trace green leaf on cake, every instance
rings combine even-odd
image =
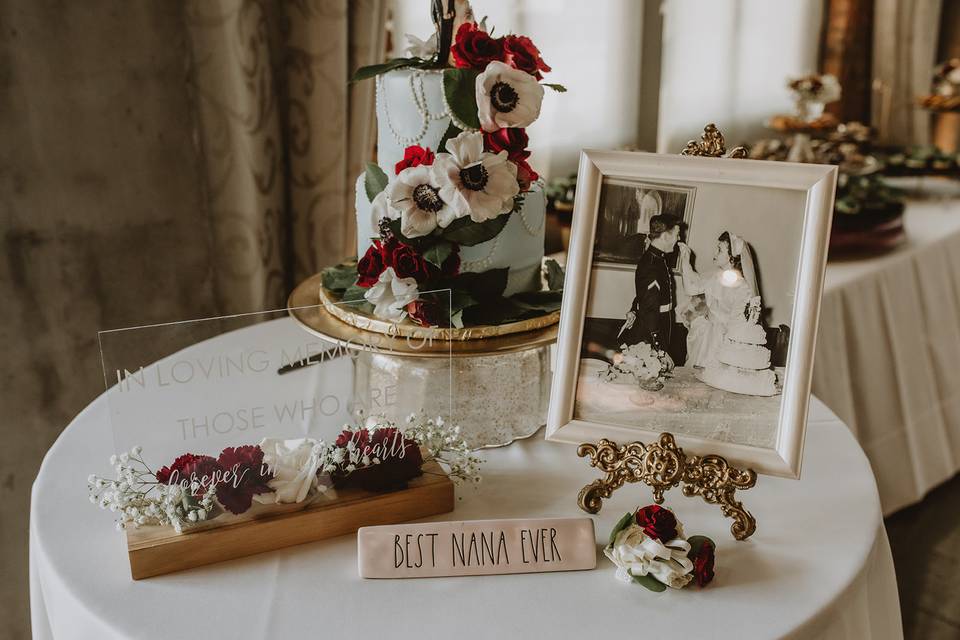
[[[368,200],[372,203],[375,197],[381,193],[386,187],[388,183],[388,177],[380,167],[375,163],[370,162],[366,164],[366,168],[364,181],[365,189]]]
[[[427,62],[419,58],[395,58],[383,63],[360,67],[354,74],[350,80],[353,83],[375,77],[393,70],[408,67],[422,67]]]
[[[509,298],[513,301],[518,303],[524,308],[539,311],[545,313],[551,313],[560,309],[562,301],[562,291],[531,291],[518,293]]]
[[[364,296],[368,289],[359,286],[355,284],[351,284],[344,292],[341,298],[341,302],[352,302],[360,300],[364,300]]]
[[[476,79],[478,75],[478,71],[470,69],[444,69],[443,86],[446,103],[455,119],[472,129],[479,129],[480,125],[476,100]]]
[[[445,260],[449,257],[452,252],[452,243],[443,240],[440,240],[423,251],[422,255],[424,259],[438,268],[440,268]]]
[[[542,83],[542,85],[551,89],[556,92],[561,93],[567,92],[567,88],[563,85],[552,83]]]
[[[491,240],[501,232],[509,220],[511,214],[507,213],[481,223],[475,222],[468,217],[459,218],[446,227],[441,234],[446,240],[457,243],[463,246],[473,246]]]
[[[491,299],[500,300],[507,283],[509,268],[491,269],[480,273],[468,272],[461,273],[454,280],[456,288],[468,294],[475,300],[484,301]]]
[[[443,136],[439,142],[436,149],[433,150],[436,152],[447,152],[446,145],[447,141],[456,137],[463,131],[451,122]]]
[[[546,273],[546,278],[547,286],[550,291],[558,291],[563,289],[565,275],[563,269],[556,260],[550,259],[546,259],[544,262]]]
[[[661,592],[665,591],[667,587],[661,582],[649,574],[644,576],[631,575],[632,581],[643,586],[652,591],[657,592]]]
[[[355,283],[357,277],[356,264],[342,264],[324,269],[321,276],[323,287],[333,292],[339,292],[345,290]]]

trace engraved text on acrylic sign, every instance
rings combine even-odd
[[[358,535],[358,563],[360,576],[367,578],[404,578],[479,575],[560,571],[592,569],[596,563],[596,544],[593,522],[590,518],[549,518],[541,519],[493,520],[409,524],[360,528]]]

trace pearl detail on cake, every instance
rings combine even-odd
[[[376,76],[376,96],[377,104],[383,107],[384,119],[393,138],[397,144],[405,147],[420,144],[427,133],[432,122],[449,118],[455,126],[465,131],[475,130],[462,122],[453,115],[446,98],[445,93],[441,92],[444,108],[443,112],[435,114],[430,111],[425,92],[423,78],[428,73],[442,73],[442,71],[413,70],[408,77],[408,81],[411,98],[420,117],[419,129],[415,135],[407,136],[400,133],[392,121],[383,84],[385,75]],[[434,151],[443,151],[441,148]]]
[[[484,271],[490,268],[493,261],[492,256],[496,253],[502,234],[497,234],[490,244],[490,249],[487,256],[478,260],[462,262],[461,271],[472,271],[477,270]]]

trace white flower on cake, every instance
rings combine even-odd
[[[378,281],[365,293],[364,298],[375,306],[374,313],[377,317],[392,321],[402,320],[406,314],[405,306],[417,299],[419,294],[416,279],[411,277],[405,278],[399,278],[392,267],[388,267],[379,277]]]
[[[439,194],[440,186],[429,166],[420,165],[403,169],[385,191],[389,191],[388,198],[393,207],[400,211],[401,233],[408,238],[418,237],[430,234],[438,226],[445,227],[456,218],[453,211]]]
[[[273,479],[268,482],[268,486],[272,489],[274,493],[254,494],[253,499],[262,504],[285,503],[301,503],[313,487],[325,492],[327,487],[319,484],[317,474],[320,467],[324,444],[308,439],[293,439],[289,440],[265,438],[258,443],[264,453],[263,460],[273,475]]]
[[[538,119],[544,94],[544,89],[533,76],[528,73],[513,68],[502,62],[494,61],[488,64],[483,72],[476,77],[476,98],[480,123],[484,131],[492,132],[502,128],[526,127]]]
[[[377,229],[382,219],[396,219],[400,216],[400,212],[395,209],[390,202],[387,193],[387,188],[376,195],[372,202],[371,215],[371,229]]]
[[[478,132],[463,132],[453,139],[447,141],[446,146],[449,153],[438,153],[431,169],[435,182],[441,185],[438,196],[451,207],[453,218],[469,217],[475,222],[483,222],[513,210],[515,196],[519,193],[516,165],[508,160],[506,150],[495,154],[484,151],[483,135]]]
[[[435,33],[425,40],[423,40],[411,34],[405,34],[408,44],[406,48],[406,53],[410,56],[428,60],[433,58],[437,51],[437,35]]]
[[[680,537],[664,543],[647,535],[642,527],[632,524],[617,533],[611,545],[604,549],[604,553],[617,567],[616,577],[625,582],[631,582],[633,576],[641,577],[649,574],[671,588],[683,588],[692,580],[693,563],[688,557],[691,546],[688,542]]]

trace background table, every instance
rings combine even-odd
[[[873,466],[885,515],[922,499],[926,492],[960,471],[960,199],[935,198],[909,201],[905,216],[907,243],[890,254],[868,259],[830,263],[827,270],[813,380],[813,392],[827,404],[854,433]]]
[[[202,638],[363,637],[388,631],[390,638],[459,637],[581,637],[592,630],[612,638],[638,633],[651,637],[717,637],[902,638],[894,570],[870,466],[851,434],[820,402],[813,400],[801,481],[761,477],[757,487],[742,496],[760,524],[757,533],[747,542],[735,542],[717,508],[673,491],[667,495],[689,532],[707,534],[719,544],[716,580],[710,587],[657,594],[615,580],[613,566],[598,552],[598,568],[583,572],[413,580],[363,580],[357,576],[355,535],[137,582],[131,581],[122,537],[114,531],[110,516],[87,502],[85,480],[93,462],[110,455],[112,447],[107,404],[101,396],[71,423],[48,453],[33,488],[30,535],[32,621],[35,638],[148,638],[175,634]],[[570,446],[542,441],[542,432],[528,440],[485,452],[484,484],[461,490],[456,511],[437,520],[581,515],[574,502],[579,488],[597,476]],[[625,510],[651,501],[646,487],[620,489],[595,519],[598,544]]]

